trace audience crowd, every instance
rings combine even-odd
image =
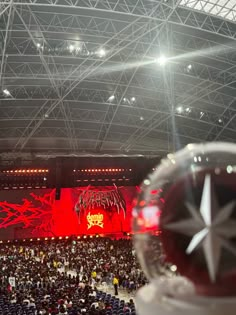
[[[130,240],[125,239],[113,240],[106,238],[94,238],[79,240],[75,239],[29,242],[10,244],[1,244],[0,249],[0,315],[71,315],[87,314],[92,315],[112,315],[135,314],[135,307],[132,299],[128,302],[119,299],[119,296],[101,291],[106,291],[114,285],[117,294],[121,289],[131,293],[141,286],[145,285],[146,280],[139,266]]]

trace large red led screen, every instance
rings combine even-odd
[[[0,239],[4,240],[9,239],[13,239],[43,237],[51,237],[77,235],[110,234],[130,232],[131,228],[131,215],[132,201],[137,191],[135,187],[119,187],[114,186],[104,187],[93,187],[90,186],[81,188],[65,188],[61,189],[60,200],[55,200],[55,189],[17,190],[0,191]]]

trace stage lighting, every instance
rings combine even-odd
[[[164,66],[167,62],[168,59],[164,56],[159,56],[161,57],[157,58],[157,60],[156,60],[159,65]]]
[[[140,120],[143,121],[144,119],[143,115],[142,117],[141,115]]]
[[[135,96],[134,98],[133,96],[131,99],[132,102],[135,102],[136,100]]]
[[[187,67],[188,70],[191,70],[192,69],[192,65],[190,63]]]

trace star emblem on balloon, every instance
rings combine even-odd
[[[221,207],[220,207],[215,194],[214,188],[211,182],[211,175],[206,175],[205,177],[201,199],[200,205],[199,209],[195,206],[187,202],[185,204],[190,215],[190,218],[166,224],[164,228],[192,237],[190,242],[186,250],[187,255],[193,253],[197,248],[202,247],[209,275],[211,282],[215,282],[217,277],[222,250],[224,248],[236,256],[236,249],[230,241],[231,238],[236,237],[236,220],[230,219],[236,203],[236,201],[232,201]]]

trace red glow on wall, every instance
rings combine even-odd
[[[39,237],[51,237],[77,235],[98,234],[109,234],[125,232],[130,232],[131,228],[131,215],[132,201],[137,192],[135,187],[122,187],[120,190],[126,205],[126,213],[114,211],[107,211],[103,206],[98,206],[92,209],[87,209],[79,220],[78,216],[75,210],[75,205],[78,199],[78,194],[81,193],[81,188],[77,189],[65,188],[61,190],[61,200],[55,200],[55,190],[43,189],[32,191],[28,190],[2,191],[0,197],[0,239],[6,239]],[[95,224],[88,229],[88,225],[87,216],[89,212],[92,217],[99,213],[103,216],[103,228]],[[104,186],[99,189],[103,190]]]

